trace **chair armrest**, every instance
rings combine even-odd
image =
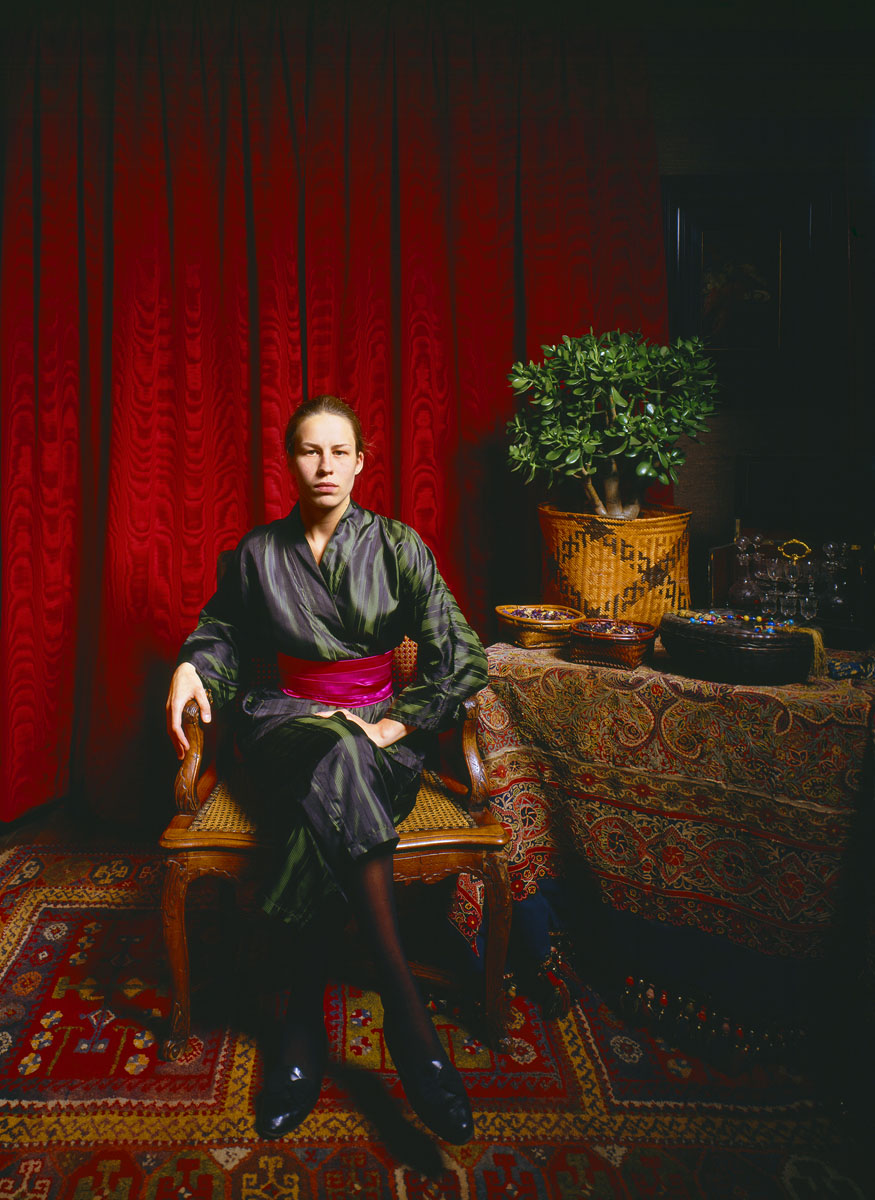
[[[183,731],[190,745],[181,762],[175,779],[174,794],[177,810],[182,813],[196,813],[200,806],[197,787],[201,771],[204,747],[204,731],[197,702],[192,699],[184,706],[181,722]]]
[[[471,792],[469,806],[471,813],[481,813],[489,809],[489,804],[485,770],[479,751],[476,734],[477,721],[479,710],[478,695],[466,699],[463,703],[464,717],[461,732],[461,747],[466,766],[471,782]]]

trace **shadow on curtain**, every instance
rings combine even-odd
[[[284,514],[292,501],[281,452],[282,427],[303,396],[336,391],[357,405],[373,446],[356,498],[414,525],[431,545],[463,608],[486,639],[495,602],[538,597],[538,549],[533,500],[507,474],[502,436],[513,402],[505,377],[513,359],[590,325],[665,333],[664,270],[657,177],[641,63],[624,38],[622,49],[574,24],[547,25],[505,3],[417,5],[329,2],[238,5],[181,1],[106,8],[48,4],[3,29],[0,168],[0,385],[2,392],[2,813],[6,820],[64,793],[88,797],[92,812],[140,816],[161,809],[174,760],[163,735],[163,700],[175,652],[213,586],[216,556],[253,524]]]

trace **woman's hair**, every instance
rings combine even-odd
[[[364,453],[366,446],[360,421],[354,410],[344,400],[332,395],[321,395],[305,401],[296,408],[290,418],[285,431],[284,442],[286,453],[291,456],[294,452],[296,437],[301,424],[310,417],[324,413],[341,417],[349,422],[353,430],[356,454]]]

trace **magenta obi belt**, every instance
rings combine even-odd
[[[292,697],[352,708],[372,705],[391,697],[393,690],[392,670],[393,650],[381,654],[363,658],[332,661],[317,661],[301,659],[278,653],[277,660],[282,692]]]

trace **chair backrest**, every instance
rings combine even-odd
[[[392,671],[394,688],[398,692],[414,681],[417,675],[418,655],[418,644],[406,636],[403,641],[394,649],[393,656]]]

